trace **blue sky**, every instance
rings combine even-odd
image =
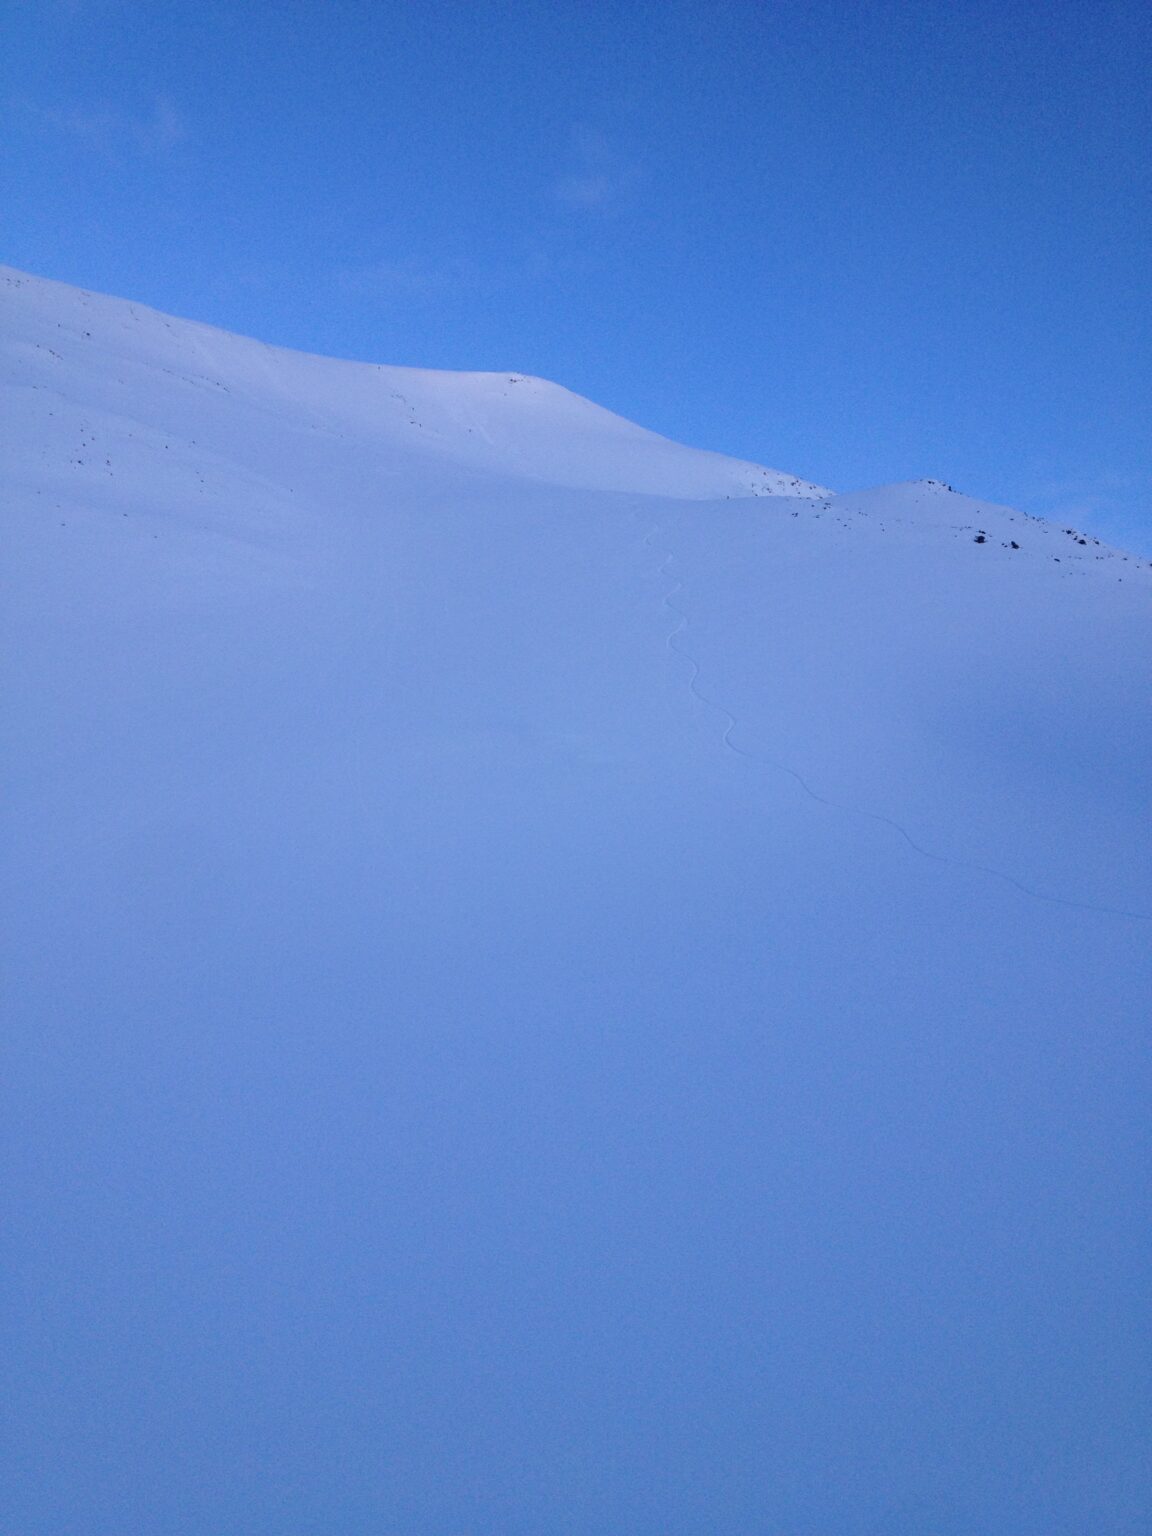
[[[276,5],[214,0],[8,0],[0,86],[5,123],[0,260],[298,348],[380,361],[446,368],[512,368],[548,376],[668,436],[768,463],[842,489],[933,474],[968,492],[1082,524],[1135,547],[1152,548],[1150,213],[1152,13],[1140,2],[724,0],[584,4],[359,0]]]

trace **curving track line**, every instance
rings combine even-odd
[[[1152,922],[1152,914],[1110,907],[1053,895],[1032,888],[1004,871],[975,862],[936,853],[918,843],[899,822],[881,813],[833,800],[816,792],[798,771],[777,759],[741,747],[732,739],[739,721],[727,707],[702,691],[699,684],[702,668],[679,641],[690,626],[689,615],[673,601],[685,585],[676,579],[663,595],[663,603],[678,621],[666,640],[668,649],[689,666],[688,690],[697,700],[725,721],[721,739],[724,747],[738,757],[764,768],[781,773],[793,780],[807,797],[824,808],[888,827],[900,837],[914,853],[932,862],[978,874],[1004,882],[1031,899],[1058,906],[1137,921]],[[664,578],[670,575],[675,556],[669,551],[655,574]],[[662,531],[659,525],[652,525],[644,539],[644,547],[651,550],[653,538]]]

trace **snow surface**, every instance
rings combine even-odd
[[[5,1529],[18,1533],[536,1533],[1129,1536],[1148,1529],[1148,1080],[1152,571],[1134,556],[929,481],[838,496],[780,473],[669,443],[554,385],[516,375],[441,374],[304,357],[0,268],[3,403],[5,822]]]

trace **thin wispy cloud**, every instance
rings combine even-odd
[[[406,257],[371,260],[341,266],[334,274],[336,286],[343,293],[374,302],[422,302],[464,297],[483,297],[546,277],[553,268],[549,258],[538,250],[511,252],[504,264],[479,262],[464,258],[451,258],[440,261]]]
[[[71,19],[79,15],[89,7],[90,0],[12,0],[13,9],[18,13],[23,12],[31,13],[48,20],[55,18]]]
[[[377,260],[342,267],[336,274],[337,285],[345,292],[368,299],[383,300],[427,298],[468,284],[466,274],[444,266],[423,265],[413,261]]]
[[[98,153],[109,155],[129,153],[146,157],[163,157],[186,141],[190,135],[187,119],[168,95],[160,93],[145,107],[135,112],[101,102],[88,105],[48,106],[26,100],[21,103],[24,113],[44,130],[73,140]]]
[[[1039,506],[1046,508],[1046,515],[1068,514],[1074,509],[1087,512],[1103,510],[1135,494],[1139,488],[1133,476],[1103,470],[1097,473],[1063,478],[1054,477],[1038,479],[1026,490],[1022,499],[1031,510]]]
[[[1014,493],[1014,499],[1022,509],[1057,523],[1071,525],[1144,551],[1148,548],[1146,508],[1152,496],[1152,484],[1134,475],[1104,469],[1095,474],[1064,477],[1037,477],[1031,484]]]
[[[626,154],[602,132],[577,127],[573,132],[569,168],[554,182],[551,190],[554,199],[573,208],[589,210],[605,209],[619,204],[636,183],[640,173],[640,162]]]
[[[48,22],[57,21],[68,22],[98,17],[125,11],[135,4],[137,0],[10,0],[16,9],[34,13]]]

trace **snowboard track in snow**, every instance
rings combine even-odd
[[[763,769],[781,773],[794,781],[807,797],[825,809],[885,826],[895,832],[914,853],[931,862],[1004,882],[1028,898],[1044,903],[1107,916],[1142,922],[1152,922],[1152,914],[1107,906],[1051,894],[1029,886],[1005,871],[973,861],[937,853],[919,843],[900,822],[882,813],[834,800],[817,792],[798,770],[773,757],[741,747],[732,738],[739,725],[738,718],[722,703],[706,694],[700,687],[701,668],[694,656],[679,642],[690,626],[689,614],[674,601],[685,584],[677,579],[662,595],[663,605],[676,617],[677,623],[666,639],[667,648],[690,668],[688,689],[692,696],[724,721],[721,744],[734,755]],[[670,576],[676,555],[669,550],[655,574],[665,578]],[[664,533],[660,525],[652,525],[644,539],[644,546],[651,551],[656,535]]]

